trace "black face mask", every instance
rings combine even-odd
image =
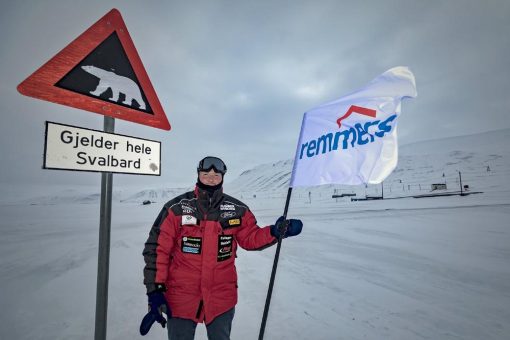
[[[223,180],[218,184],[214,186],[212,186],[206,185],[201,182],[199,178],[197,180],[197,186],[201,189],[207,192],[212,196],[214,193],[215,192],[221,188],[222,188]]]

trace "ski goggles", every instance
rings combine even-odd
[[[206,157],[199,162],[197,169],[197,171],[204,171],[209,172],[212,168],[216,173],[220,173],[223,175],[227,172],[227,168],[223,161],[219,158],[215,157],[209,157],[211,156],[207,157]]]

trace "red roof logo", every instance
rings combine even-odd
[[[341,121],[345,119],[351,115],[352,113],[356,113],[364,115],[371,117],[376,117],[376,110],[370,109],[364,107],[353,105],[351,105],[351,106],[345,114],[341,117],[337,119],[337,123],[340,129],[341,125]]]

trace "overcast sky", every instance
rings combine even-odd
[[[360,87],[393,66],[408,66],[416,76],[418,98],[404,101],[399,127],[399,143],[462,135],[510,127],[510,1],[453,0],[351,1],[136,1],[3,1],[0,16],[0,69],[2,76],[0,87],[0,124],[1,184],[85,184],[98,187],[100,174],[41,169],[44,144],[44,124],[45,120],[102,130],[104,116],[23,96],[16,91],[17,85],[110,10],[115,7],[120,11],[155,89],[172,125],[172,131],[164,131],[116,119],[116,133],[162,141],[162,177],[114,175],[114,187],[130,184],[157,187],[193,184],[196,178],[195,168],[198,160],[209,154],[223,158],[228,166],[230,179],[258,164],[293,158],[303,112],[317,105],[337,98]]]

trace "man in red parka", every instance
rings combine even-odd
[[[293,219],[287,220],[285,229],[282,217],[273,225],[262,228],[258,226],[255,217],[246,205],[238,200],[222,192],[223,177],[227,170],[223,161],[215,157],[204,157],[197,166],[198,178],[195,190],[183,194],[166,203],[152,227],[143,252],[145,262],[144,277],[149,303],[149,312],[142,321],[140,332],[145,335],[154,321],[158,321],[164,328],[166,321],[161,312],[166,312],[168,319],[168,340],[193,340],[197,323],[205,322],[209,340],[224,340],[229,339],[234,310],[237,300],[237,275],[234,262],[238,245],[247,250],[261,250],[276,243],[283,229],[284,237],[298,235],[302,229],[302,221]]]

